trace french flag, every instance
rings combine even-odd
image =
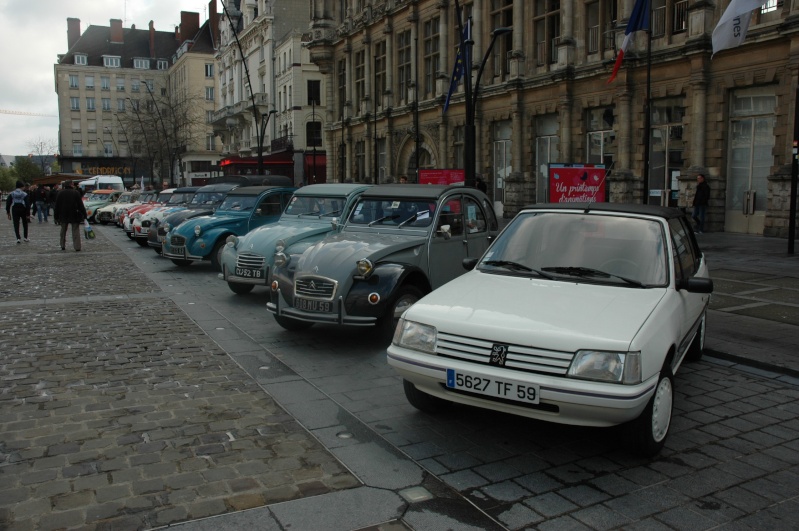
[[[613,82],[622,63],[625,52],[632,41],[633,33],[638,31],[650,29],[650,6],[651,0],[636,0],[625,30],[625,36],[621,48],[618,52],[612,73],[607,83]]]

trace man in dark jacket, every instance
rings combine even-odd
[[[705,216],[710,197],[710,190],[709,185],[705,182],[705,178],[703,174],[697,174],[697,185],[693,202],[693,210],[692,217],[696,223],[696,232],[700,234],[704,232]]]
[[[61,249],[65,250],[67,226],[72,225],[72,240],[75,251],[81,251],[81,237],[80,235],[81,225],[87,216],[85,206],[82,200],[80,193],[74,189],[71,181],[64,182],[64,188],[57,194],[54,210],[54,220],[61,226],[60,235],[60,241]]]
[[[6,208],[8,219],[13,221],[13,225],[17,244],[21,243],[19,227],[21,221],[23,228],[24,241],[29,243],[28,234],[28,224],[31,215],[30,210],[30,204],[28,195],[24,190],[25,184],[20,181],[16,181],[16,189],[9,194],[6,200]]]

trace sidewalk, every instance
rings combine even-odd
[[[751,235],[724,233],[705,233],[697,236],[701,248],[705,253],[714,283],[714,291],[711,299],[706,340],[706,354],[756,368],[773,377],[784,375],[794,378],[799,377],[799,355],[796,350],[799,340],[799,254],[789,255],[788,240]]]

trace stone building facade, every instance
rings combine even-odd
[[[484,66],[476,106],[476,172],[486,180],[498,214],[510,217],[524,205],[548,201],[550,163],[603,164],[607,167],[606,190],[610,201],[667,204],[690,209],[697,173],[705,174],[712,191],[707,230],[787,236],[794,106],[799,68],[799,46],[795,46],[799,4],[770,0],[755,12],[744,45],[712,55],[711,34],[728,3],[699,0],[652,0],[651,61],[647,61],[647,32],[637,32],[615,81],[607,83],[635,1],[515,0],[468,0],[459,2],[473,26],[472,80]],[[455,62],[460,29],[454,0],[309,0],[311,20],[311,58],[326,76],[325,144],[329,147],[328,180],[392,182],[405,175],[413,183],[419,168],[463,168],[465,108],[462,82],[446,113],[442,112]],[[650,143],[648,171],[644,169],[648,102]],[[510,27],[511,32],[494,37],[493,30]]]

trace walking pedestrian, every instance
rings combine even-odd
[[[39,223],[47,222],[48,220],[49,209],[47,204],[48,194],[46,187],[40,186],[36,188],[34,195],[34,201],[35,199],[37,217]]]
[[[21,221],[23,226],[23,237],[25,242],[29,242],[28,235],[28,223],[30,220],[30,204],[28,195],[23,189],[26,185],[21,181],[16,181],[16,189],[9,194],[6,200],[6,208],[8,219],[13,221],[13,225],[17,244],[21,244],[22,240],[20,236],[19,226]]]
[[[705,176],[702,174],[697,174],[697,184],[693,201],[693,208],[692,217],[696,224],[696,232],[700,234],[704,232],[705,228],[704,228],[706,213],[710,197],[710,187],[705,181]]]
[[[71,233],[73,246],[76,252],[81,250],[81,235],[80,237],[81,226],[87,215],[85,206],[78,191],[74,189],[71,181],[65,181],[63,189],[57,194],[54,210],[54,219],[60,226],[60,243],[62,251],[65,250],[67,229],[71,224]]]

